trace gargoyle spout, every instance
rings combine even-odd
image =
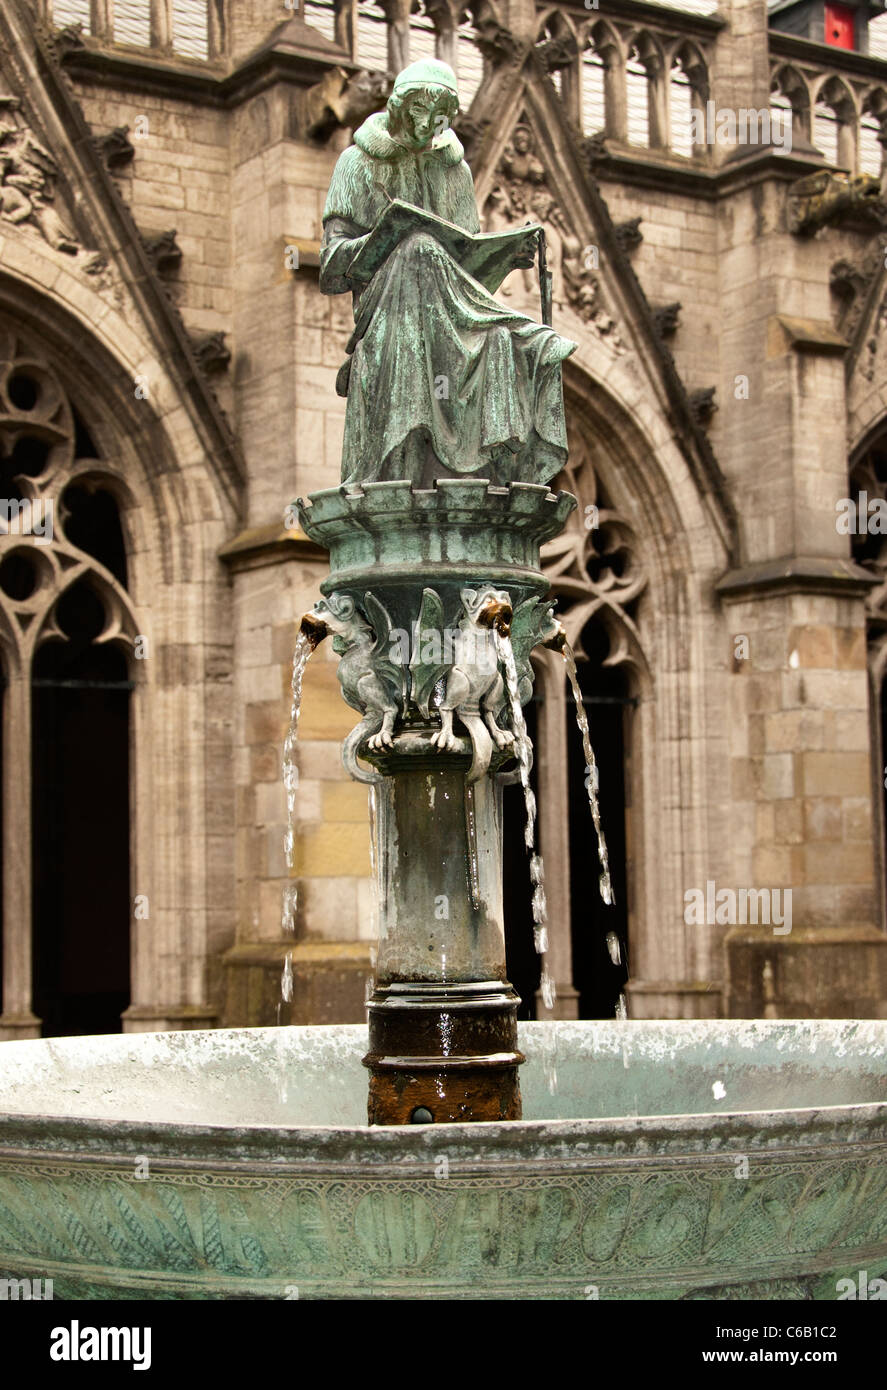
[[[477,612],[476,620],[479,625],[496,630],[504,637],[510,636],[511,622],[513,615],[513,608],[509,602],[494,598],[490,598],[483,603]]]
[[[308,611],[303,616],[299,625],[299,631],[308,641],[313,651],[327,636],[330,630],[327,624],[312,611]]]
[[[542,645],[546,648],[557,651],[563,651],[568,639],[566,630],[561,623],[557,623],[557,628],[553,635],[543,641]]]

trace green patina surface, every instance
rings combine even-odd
[[[326,294],[352,293],[355,326],[336,388],[347,397],[342,477],[348,483],[406,479],[425,487],[435,479],[474,475],[499,483],[518,480],[545,484],[563,468],[567,451],[560,365],[577,347],[546,326],[501,304],[492,295],[513,268],[532,265],[539,243],[540,227],[481,235],[472,177],[450,122],[459,109],[455,75],[444,62],[422,61],[398,74],[386,111],[369,117],[336,164],[324,212],[320,288]]]
[[[733,1022],[522,1024],[524,1123],[364,1129],[363,1027],[261,1029],[8,1043],[0,1093],[0,1278],[53,1278],[56,1298],[285,1298],[297,1286],[299,1298],[516,1299],[838,1299],[840,1279],[887,1278],[887,1089],[882,1069],[887,1023]],[[727,1096],[713,1101],[713,1082],[722,1081]]]

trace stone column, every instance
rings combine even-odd
[[[527,42],[534,37],[538,28],[539,20],[537,8],[533,0],[507,0],[503,7],[505,14],[505,27],[520,41]]]
[[[150,31],[151,47],[165,51],[172,51],[172,0],[150,0]]]
[[[32,862],[30,829],[32,796],[30,681],[17,670],[10,675],[4,700],[3,721],[3,851],[4,873],[3,913],[3,1012],[0,1016],[0,1039],[35,1038],[40,1036],[41,1020],[32,1013]]]
[[[717,14],[727,22],[728,29],[723,38],[718,41],[711,79],[711,95],[716,107],[735,110],[741,108],[768,109],[770,98],[770,67],[769,62],[767,0],[721,0]]]
[[[90,0],[90,34],[101,43],[108,43],[113,42],[113,23],[112,0]]]

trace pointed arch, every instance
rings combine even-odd
[[[823,137],[829,135],[827,128],[828,123],[834,123],[834,152],[830,149],[822,149],[827,159],[834,153],[835,162],[841,167],[846,168],[854,175],[858,170],[858,132],[860,111],[856,98],[847,83],[836,74],[826,74],[812,85],[812,100],[814,112],[814,143],[823,142]]]
[[[53,635],[52,613],[61,597],[85,577],[102,598],[107,620],[100,641],[129,649],[131,683],[131,895],[143,895],[151,904],[149,918],[132,920],[132,1003],[123,1027],[178,1027],[180,1019],[215,1017],[205,998],[210,910],[224,916],[235,894],[211,851],[212,806],[230,794],[223,779],[208,785],[204,747],[231,725],[230,683],[218,687],[207,665],[207,652],[229,652],[228,660],[214,663],[229,671],[233,627],[228,586],[216,553],[237,525],[228,479],[218,473],[165,367],[131,324],[54,262],[54,252],[7,236],[0,284],[0,342],[22,343],[23,360],[39,364],[55,384],[73,442],[75,413],[93,443],[80,458],[72,441],[65,455],[51,452],[37,476],[22,480],[25,492],[57,500],[72,483],[105,487],[118,505],[127,558],[126,589],[102,563],[67,543],[62,518],[47,559],[35,561],[47,571],[36,609],[28,620],[28,650],[19,649],[17,680],[9,685],[8,712],[30,745],[30,665],[36,641]],[[29,1036],[39,1027],[31,1008],[27,949],[20,940],[10,949],[15,968],[5,981],[7,995],[0,1036]],[[22,825],[10,822],[28,765],[22,755],[14,767],[6,758],[5,835],[21,839]],[[8,885],[7,924],[31,921],[25,873]],[[46,262],[48,292],[39,290],[41,255]],[[18,537],[0,537],[0,550],[12,548]],[[149,382],[147,395],[136,391],[137,379]]]
[[[860,166],[862,172],[876,173],[879,177],[883,178],[887,169],[887,87],[879,83],[867,89],[860,100]],[[876,152],[879,145],[880,153]]]
[[[875,527],[875,515],[887,506],[887,411],[881,411],[850,455],[847,494],[857,509],[857,527],[849,539],[852,558],[871,575],[873,583],[866,597],[866,651],[869,682],[870,764],[877,875],[876,893],[881,924],[887,923],[887,790],[884,770],[887,765],[887,538],[879,533],[884,523],[879,516]],[[858,523],[860,508],[866,516],[865,530]]]
[[[801,71],[792,64],[784,63],[775,68],[771,81],[771,93],[788,101],[792,114],[792,145],[810,144],[812,139],[812,115],[814,103],[809,83]]]
[[[646,85],[646,139],[645,143],[651,149],[668,149],[670,141],[670,68],[662,42],[654,32],[643,27],[633,30],[628,41],[628,70],[630,74],[632,59],[636,61],[645,75]]]
[[[596,19],[588,22],[580,31],[580,41],[583,51],[590,50],[603,68],[603,95],[604,115],[603,128],[606,136],[618,141],[626,141],[628,137],[626,77],[627,53],[625,45],[614,26],[605,19]],[[583,63],[583,85],[587,88],[590,84],[591,75],[588,63]],[[587,92],[586,105],[596,106],[593,94]]]
[[[699,46],[690,39],[684,39],[674,46],[670,56],[671,103],[670,146],[676,151],[684,141],[689,146],[687,153],[697,156],[704,156],[707,152],[704,142],[694,140],[692,128],[692,113],[698,113],[698,122],[704,130],[706,106],[710,96],[710,81],[708,65]],[[690,113],[690,130],[686,131],[680,118],[676,99],[683,95]]]

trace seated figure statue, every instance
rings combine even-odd
[[[547,484],[564,466],[567,450],[560,365],[577,347],[544,325],[499,303],[491,294],[513,268],[533,265],[540,228],[508,233],[499,256],[479,271],[478,247],[485,251],[489,237],[472,242],[474,258],[454,254],[453,233],[478,234],[479,224],[472,177],[450,122],[459,110],[456,80],[451,67],[435,59],[410,64],[397,78],[385,112],[374,114],[356,131],[354,144],[341,154],[334,169],[323,218],[320,287],[325,294],[352,292],[355,327],[336,389],[347,398],[342,481],[355,484],[402,479],[427,487],[436,479],[476,475],[502,485],[512,480]],[[469,261],[479,279],[466,271],[459,259]]]

